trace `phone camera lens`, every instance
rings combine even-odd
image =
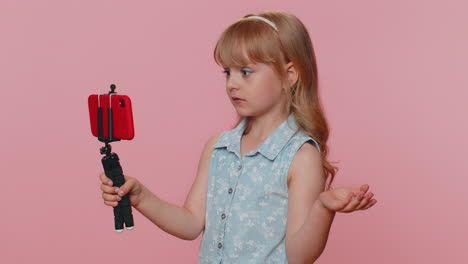
[[[125,105],[125,103],[123,99],[120,99],[119,101],[119,105],[122,107],[126,106]]]

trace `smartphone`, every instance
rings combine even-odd
[[[130,140],[134,138],[134,128],[131,99],[126,95],[112,94],[93,94],[88,97],[89,114],[90,118],[91,131],[94,137],[99,137],[99,120],[102,120],[102,137],[109,138],[109,112],[112,112],[112,125],[111,127],[112,139],[125,140]]]

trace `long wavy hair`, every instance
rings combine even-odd
[[[214,51],[214,58],[217,64],[223,67],[227,65],[242,67],[250,63],[264,63],[271,66],[281,79],[286,96],[286,110],[288,114],[293,113],[299,130],[315,139],[320,145],[324,176],[329,181],[324,190],[329,190],[338,169],[327,160],[328,150],[327,142],[329,135],[329,129],[319,97],[319,91],[317,67],[315,54],[309,34],[303,23],[295,15],[282,11],[263,11],[246,15],[229,26],[221,35],[216,44]],[[287,73],[284,69],[284,65],[291,61],[298,73],[298,81],[291,86],[289,85]],[[255,19],[243,19],[254,15],[264,17],[276,25],[278,33],[274,28],[263,21]],[[242,121],[243,117],[238,115],[235,127]]]

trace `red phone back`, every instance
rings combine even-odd
[[[112,100],[111,104],[113,119],[113,133],[112,137],[115,139],[121,139],[130,140],[134,138],[134,130],[132,110],[131,100],[128,96],[115,94],[110,95],[106,94],[99,95],[93,94],[88,97],[88,102],[92,135],[98,138],[98,96],[100,101],[100,106],[102,109],[102,123],[103,137],[107,138],[109,137],[108,124],[108,110],[110,103],[110,99]]]

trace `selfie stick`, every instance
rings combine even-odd
[[[108,143],[115,141],[120,141],[120,139],[112,139],[112,125],[113,127],[111,103],[109,104],[108,113],[108,126],[109,138],[104,138],[102,128],[102,108],[100,107],[99,98],[98,99],[98,140],[105,143],[105,146],[100,148],[100,153],[106,155],[101,159],[106,176],[112,180],[114,187],[121,187],[125,182],[122,168],[119,162],[119,156],[115,153],[111,152],[111,145]],[[130,200],[127,193],[119,202],[117,206],[113,208],[114,214],[115,230],[118,232],[123,232],[123,223],[126,227],[129,231],[133,229],[134,225]],[[116,94],[114,91],[116,87],[113,83],[110,87],[111,91],[108,93],[110,99],[112,94]]]

